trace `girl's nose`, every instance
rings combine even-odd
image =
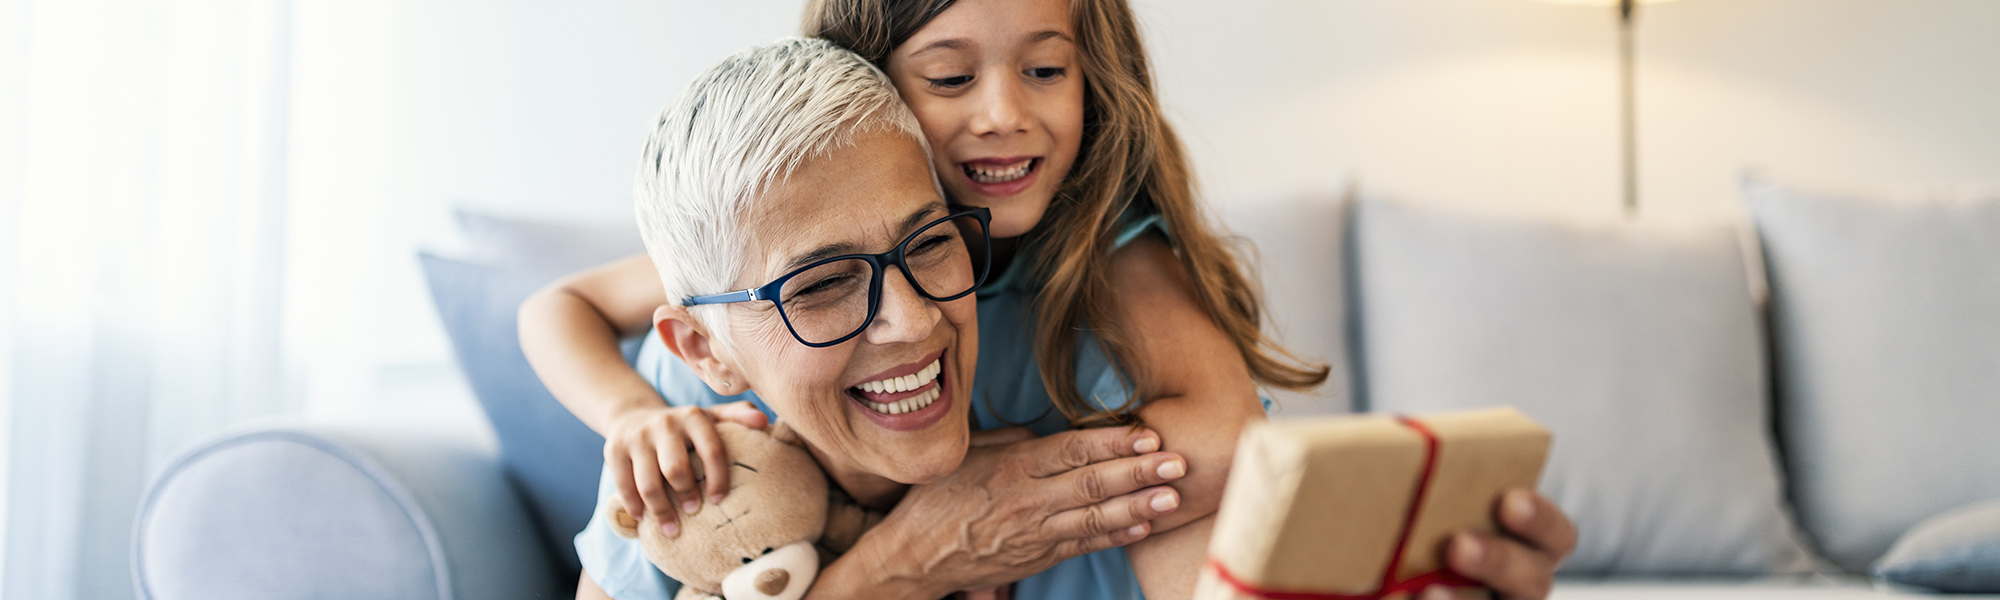
[[[1008,134],[1026,130],[1029,120],[1026,113],[1023,86],[1012,78],[989,78],[998,81],[986,87],[980,99],[980,106],[971,124],[974,135]]]

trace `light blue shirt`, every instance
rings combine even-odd
[[[1043,386],[1033,352],[1034,320],[1031,310],[1034,288],[1021,257],[978,291],[979,355],[970,404],[976,430],[1022,426],[1046,436],[1069,428]],[[599,502],[586,529],[574,538],[584,569],[605,592],[619,600],[666,600],[672,598],[681,586],[648,562],[636,541],[618,536],[604,520],[605,501],[618,493],[607,471],[600,477]],[[1124,549],[1114,548],[1070,559],[1017,583],[1014,597],[1059,600],[1122,600],[1143,598]],[[711,406],[748,399],[771,418],[777,416],[751,392],[728,397],[715,393],[686,366],[667,352],[656,335],[648,335],[633,365],[672,406]],[[1129,387],[1098,347],[1095,338],[1087,333],[1079,336],[1076,378],[1079,393],[1100,407],[1111,408],[1125,404]],[[1165,233],[1164,223],[1157,215],[1132,219],[1123,226],[1115,245],[1120,247],[1150,230]]]

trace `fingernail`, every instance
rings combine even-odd
[[[1137,537],[1144,536],[1147,532],[1145,525],[1136,525],[1128,528],[1127,533],[1132,536]]]
[[[1165,490],[1155,494],[1151,499],[1149,504],[1154,511],[1162,513],[1174,510],[1178,507],[1178,501],[1177,494],[1170,490]]]
[[[709,497],[709,504],[720,504],[724,498],[724,494],[714,494]]]
[[[1535,510],[1534,504],[1526,493],[1514,493],[1507,496],[1504,501],[1505,505],[1503,509],[1507,512],[1509,520],[1518,523],[1524,523],[1529,521],[1533,518]]]
[[[697,513],[700,507],[700,503],[695,500],[687,500],[682,503],[681,507],[684,513],[691,515]]]
[[[1176,479],[1182,477],[1185,473],[1185,466],[1180,460],[1170,460],[1161,464],[1157,469],[1157,474],[1164,479]]]
[[[1441,586],[1431,586],[1426,588],[1421,595],[1421,600],[1451,600],[1452,596],[1448,590]]]
[[[1454,544],[1454,551],[1457,555],[1458,562],[1466,566],[1472,566],[1479,565],[1483,559],[1484,553],[1483,543],[1477,538],[1468,534],[1460,534]]]
[[[670,521],[661,524],[661,530],[664,535],[669,538],[673,538],[677,537],[679,530],[677,522]]]
[[[1135,452],[1142,454],[1154,452],[1158,450],[1160,446],[1158,438],[1150,434],[1147,434],[1134,441],[1133,446]]]

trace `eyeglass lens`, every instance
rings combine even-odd
[[[824,344],[857,332],[867,325],[871,300],[869,289],[876,276],[874,265],[867,260],[852,258],[824,263],[793,275],[780,287],[778,301],[785,318],[795,335],[808,344]],[[970,215],[932,223],[907,239],[903,261],[919,293],[932,299],[950,298],[970,291],[977,283],[980,275],[966,241],[983,242],[985,233],[979,220]]]

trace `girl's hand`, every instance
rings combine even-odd
[[[1065,431],[1042,439],[1018,429],[976,433],[966,459],[957,470],[936,482],[914,486],[871,535],[892,542],[877,563],[899,575],[934,587],[934,598],[956,590],[984,590],[1024,579],[1072,557],[1134,542],[1148,535],[1151,520],[1179,508],[1178,493],[1163,484],[1179,479],[1187,471],[1184,457],[1159,450],[1158,434],[1138,427]]]
[[[656,406],[630,409],[615,417],[608,428],[604,450],[606,467],[610,470],[624,507],[637,520],[649,515],[661,522],[662,533],[671,539],[679,534],[676,504],[686,514],[698,513],[705,495],[710,503],[720,502],[729,489],[729,458],[715,427],[718,420],[728,420],[757,430],[767,427],[767,417],[747,401],[719,405],[713,408]],[[706,479],[704,487],[697,480],[690,448],[701,463]]]
[[[1550,501],[1529,489],[1517,488],[1504,494],[1495,508],[1500,524],[1511,536],[1493,536],[1464,533],[1457,534],[1448,544],[1446,558],[1450,569],[1487,585],[1491,594],[1505,600],[1545,598],[1552,589],[1554,571],[1576,546],[1577,534],[1574,524]],[[1424,591],[1423,600],[1441,600],[1449,598],[1487,598],[1489,590],[1435,586]]]

